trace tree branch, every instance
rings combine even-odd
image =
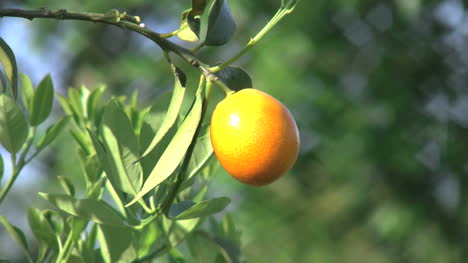
[[[209,66],[205,63],[204,63],[195,55],[191,51],[176,44],[166,39],[160,34],[151,30],[146,28],[143,24],[140,24],[141,20],[138,16],[130,16],[125,13],[120,14],[116,9],[112,9],[105,13],[72,12],[65,9],[53,10],[42,9],[34,10],[15,9],[5,8],[0,8],[0,17],[19,17],[31,20],[38,18],[43,18],[63,20],[77,20],[114,25],[122,29],[136,32],[152,40],[162,49],[176,54],[190,64],[198,68],[200,65]]]

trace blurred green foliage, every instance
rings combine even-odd
[[[296,118],[301,135],[301,154],[291,173],[269,187],[253,188],[239,184],[222,171],[213,183],[218,191],[233,198],[233,216],[242,232],[243,251],[248,262],[462,262],[467,258],[468,210],[467,152],[468,140],[468,95],[466,83],[468,79],[467,22],[466,7],[461,0],[430,1],[412,0],[389,1],[381,0],[316,0],[301,1],[295,11],[283,21],[255,48],[237,63],[252,75],[254,87],[267,92],[284,102]],[[30,52],[39,52],[59,46],[66,51],[65,70],[50,69],[53,75],[60,73],[63,88],[85,84],[92,87],[105,82],[115,94],[129,94],[137,88],[144,103],[150,103],[172,85],[161,52],[148,40],[131,33],[103,25],[65,21],[48,21],[39,19],[27,24],[35,40],[30,46]],[[165,33],[178,28],[179,13],[190,6],[190,1],[30,0],[26,1],[2,1],[0,7],[48,8],[103,12],[115,8],[141,17],[143,22],[153,30]],[[229,57],[244,44],[274,14],[280,0],[259,1],[229,1],[238,26],[234,41],[222,48],[208,48],[199,54],[213,64]],[[52,174],[73,174],[75,152],[71,144],[66,139],[44,160]],[[0,19],[0,25],[15,26],[16,18]],[[189,83],[196,83],[196,75],[187,70]],[[15,49],[15,43],[9,43],[17,55],[25,51]]]

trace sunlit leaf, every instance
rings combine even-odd
[[[180,39],[185,41],[194,42],[199,40],[199,36],[201,24],[199,16],[195,16],[191,9],[190,9],[183,12],[181,17],[180,24],[180,29],[177,35]]]
[[[14,54],[12,50],[6,42],[0,37],[0,62],[2,65],[4,70],[12,89],[13,95],[16,100],[17,97],[17,79],[18,77],[16,61]],[[5,89],[7,85],[6,84],[3,88],[3,93],[5,93]]]
[[[202,106],[202,97],[198,94],[192,108],[172,139],[168,146],[145,182],[141,190],[127,206],[131,205],[169,177],[176,169],[184,157],[192,141],[201,118]]]
[[[163,120],[155,136],[148,147],[145,151],[142,156],[144,157],[152,151],[164,136],[175,123],[177,119],[183,100],[185,92],[185,82],[183,72],[179,71],[174,66],[173,71],[174,71],[175,83],[170,103],[168,107]],[[152,107],[159,107],[157,105]],[[152,112],[153,110],[149,111]]]

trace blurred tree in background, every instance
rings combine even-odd
[[[301,152],[297,163],[289,175],[268,187],[254,188],[239,184],[219,169],[219,175],[212,184],[216,192],[232,197],[233,201],[229,208],[242,231],[243,252],[249,262],[463,262],[468,256],[468,182],[467,178],[468,120],[468,15],[467,4],[460,0],[395,0],[316,0],[300,2],[293,15],[284,20],[264,41],[238,63],[250,72],[255,88],[265,91],[281,100],[291,111],[297,120],[301,136]],[[171,85],[161,51],[152,42],[137,35],[109,26],[71,21],[36,20],[32,23],[18,18],[2,18],[0,22],[0,34],[17,53],[20,69],[36,79],[50,71],[57,84],[58,92],[83,84],[93,87],[105,82],[113,94],[127,95],[137,88],[142,99],[149,104]],[[161,32],[169,32],[178,28],[177,14],[190,6],[189,1],[33,0],[2,0],[0,7],[47,8],[102,12],[114,8],[139,16],[148,27]],[[15,200],[0,208],[0,214],[16,215],[21,226],[26,206],[41,202],[31,190],[54,189],[51,175],[72,174],[76,165],[74,149],[66,135],[30,172],[36,174],[38,185],[18,186],[9,198]],[[230,1],[238,27],[236,37],[222,52],[208,48],[201,53],[212,64],[229,57],[273,15],[279,2],[275,0],[258,1]],[[0,231],[0,256],[16,254],[5,241],[6,233]],[[39,64],[45,72],[35,73]]]

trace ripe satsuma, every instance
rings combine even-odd
[[[261,186],[271,183],[283,175],[293,165],[297,158],[299,147],[299,134],[295,121],[289,111],[277,100],[271,96],[261,91],[248,88],[229,95],[216,106],[211,119],[211,140],[215,154],[223,168],[232,176],[243,183],[256,186]]]

